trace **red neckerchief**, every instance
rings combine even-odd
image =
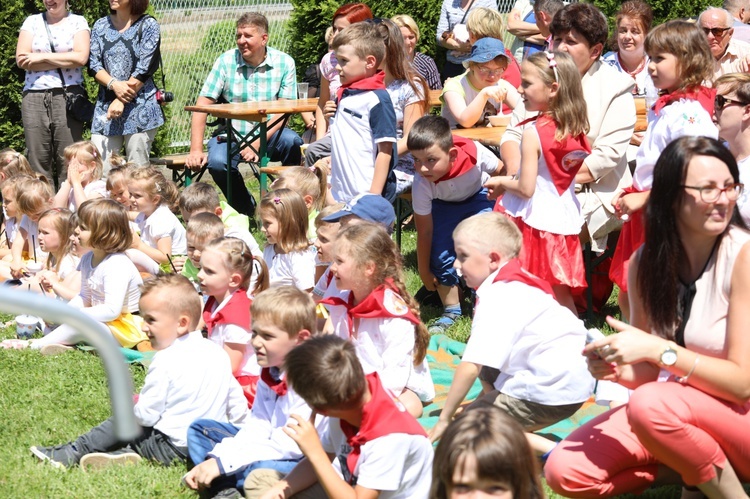
[[[557,124],[551,116],[545,114],[539,116],[535,123],[540,142],[540,148],[557,191],[560,195],[570,188],[585,158],[591,154],[591,148],[586,135],[582,133],[575,137],[565,136],[562,141],[556,140]]]
[[[286,381],[283,379],[276,380],[270,373],[270,368],[262,368],[260,377],[262,381],[268,385],[278,396],[283,396],[287,394],[288,388]]]
[[[712,117],[714,113],[714,102],[716,94],[716,89],[699,86],[692,90],[680,90],[660,96],[657,100],[653,107],[654,112],[658,115],[663,108],[681,99],[696,100]]]
[[[350,336],[353,329],[353,318],[400,318],[408,320],[416,326],[422,321],[410,310],[394,286],[392,279],[386,279],[385,283],[378,286],[359,304],[354,305],[354,295],[350,292],[347,302],[338,296],[333,296],[323,299],[321,303],[334,306],[346,306]]]
[[[230,324],[238,326],[250,332],[251,326],[251,320],[250,307],[252,302],[247,295],[247,291],[241,288],[234,292],[231,298],[221,310],[213,314],[213,309],[217,304],[217,300],[212,296],[209,297],[203,310],[203,318],[210,338],[213,329],[216,325],[225,324]]]
[[[347,443],[352,449],[347,458],[346,463],[353,478],[360,455],[360,450],[362,445],[378,438],[392,434],[401,434],[427,436],[426,432],[413,416],[408,413],[382,386],[378,374],[374,372],[366,376],[371,398],[362,409],[361,426],[358,428],[343,420],[340,420],[340,426],[347,439]]]
[[[452,163],[449,171],[443,177],[433,182],[436,184],[462,175],[466,173],[476,166],[477,162],[477,147],[473,140],[457,136],[453,136],[453,143],[457,151],[456,159]]]
[[[510,282],[517,281],[533,287],[537,288],[554,297],[554,293],[552,287],[548,282],[543,280],[524,270],[521,265],[520,259],[515,258],[508,261],[498,272],[492,284],[499,282]]]
[[[384,89],[386,88],[384,82],[385,74],[383,70],[378,70],[373,76],[364,78],[349,84],[342,84],[337,91],[337,102],[340,102],[343,94],[344,90],[348,89],[363,90],[373,90]]]

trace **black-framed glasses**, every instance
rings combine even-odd
[[[699,190],[701,200],[705,203],[714,203],[720,198],[721,193],[725,193],[728,200],[733,201],[737,200],[744,190],[744,184],[740,183],[732,183],[722,188],[715,186],[707,186],[703,187],[683,185],[680,186],[687,189]]]
[[[731,99],[719,94],[717,94],[715,98],[714,105],[714,112],[718,113],[724,109],[728,104],[735,104],[743,106],[747,104],[739,100]]]
[[[712,28],[701,27],[703,28],[701,28],[707,37],[709,33],[711,34],[716,38],[722,38],[727,31],[733,28],[729,27],[723,28],[716,27]]]

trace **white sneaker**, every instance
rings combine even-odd
[[[114,464],[122,465],[129,464],[136,464],[142,460],[142,457],[138,454],[134,452],[122,452],[118,453],[92,453],[84,455],[80,460],[79,465],[84,471],[102,469]]]
[[[74,348],[70,346],[66,345],[58,344],[49,344],[41,347],[40,352],[43,355],[49,356],[58,355],[70,351],[74,350]]]

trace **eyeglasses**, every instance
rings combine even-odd
[[[724,35],[728,30],[732,29],[731,27],[723,28],[713,27],[715,28],[707,28],[703,27],[701,28],[707,37],[709,33],[711,34],[716,38],[722,38]]]
[[[494,70],[480,66],[478,66],[477,69],[478,73],[483,77],[488,77],[493,78],[502,76],[505,70],[505,68],[498,69],[494,69]]]
[[[714,186],[698,187],[696,186],[680,185],[684,188],[699,191],[701,200],[705,203],[715,203],[720,197],[721,193],[725,193],[728,200],[733,201],[737,200],[742,193],[745,185],[741,183],[733,183],[721,188]]]
[[[714,112],[717,114],[723,110],[728,104],[735,104],[743,106],[748,104],[741,101],[733,99],[730,99],[722,95],[717,94],[715,98],[714,105]]]

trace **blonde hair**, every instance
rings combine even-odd
[[[55,251],[49,252],[46,264],[46,268],[51,269],[58,273],[63,258],[71,252],[72,246],[71,236],[74,228],[73,223],[72,212],[67,209],[61,208],[53,208],[46,211],[39,217],[38,224],[44,219],[50,218],[54,229],[58,233],[60,241],[59,248]]]
[[[242,277],[242,281],[240,287],[246,291],[249,287],[255,262],[258,262],[260,271],[256,281],[256,286],[251,292],[251,294],[259,293],[269,287],[269,279],[266,265],[262,258],[253,255],[245,242],[240,239],[231,237],[223,237],[213,240],[206,244],[203,251],[204,254],[208,250],[213,250],[222,255],[224,260],[225,267],[232,272],[238,272]]]
[[[669,53],[676,57],[679,72],[680,88],[689,89],[701,86],[704,80],[713,80],[714,59],[711,53],[706,37],[698,26],[694,23],[676,20],[672,20],[656,27],[647,34],[644,44],[645,52],[652,58],[660,53]]]
[[[103,173],[103,163],[101,157],[101,155],[95,145],[90,141],[79,141],[67,146],[64,150],[64,161],[67,168],[71,161],[76,158],[87,166],[92,162],[94,162],[94,169],[91,180],[97,180],[101,178]]]
[[[328,222],[322,219],[328,216],[338,212],[344,209],[346,205],[340,202],[325,207],[319,212],[315,219],[315,227],[319,228],[322,226],[336,224],[340,224],[340,221],[332,222]]]
[[[362,222],[342,228],[336,239],[336,251],[338,252],[342,244],[346,247],[346,252],[356,263],[358,268],[362,268],[369,263],[374,263],[375,273],[372,277],[372,284],[377,285],[383,284],[390,279],[396,290],[410,310],[416,317],[420,316],[419,305],[409,293],[404,282],[402,258],[398,248],[381,224],[367,221]],[[415,328],[414,364],[419,366],[425,357],[430,336],[422,321]]]
[[[400,28],[408,28],[415,36],[417,44],[420,39],[420,30],[417,24],[414,19],[410,16],[405,14],[399,14],[392,17],[391,20],[393,22]]]
[[[191,217],[186,226],[186,232],[199,241],[210,241],[224,237],[225,228],[223,223],[219,217],[213,213],[207,212],[203,212]]]
[[[0,192],[5,191],[9,193],[12,196],[14,200],[17,200],[17,188],[20,183],[31,180],[33,180],[37,177],[21,174],[11,177],[0,185]]]
[[[299,332],[307,329],[311,334],[315,333],[316,325],[315,303],[309,293],[304,292],[293,286],[279,286],[266,289],[254,297],[251,308],[251,315],[255,321],[261,318],[266,319],[288,334],[289,338],[296,338]]]
[[[505,34],[502,15],[496,10],[490,9],[483,7],[476,7],[469,12],[466,21],[466,29],[478,40],[484,38],[494,38],[502,41]]]
[[[319,210],[324,207],[327,191],[327,177],[326,172],[316,165],[309,167],[296,166],[287,168],[282,171],[277,179],[271,186],[274,190],[286,188],[295,191],[303,197],[307,196],[311,196],[313,200],[311,208]]]
[[[196,329],[201,315],[202,307],[201,299],[190,280],[179,274],[161,274],[144,281],[140,288],[141,296],[141,300],[148,295],[158,291],[162,291],[164,299],[169,300],[170,308],[176,315],[185,315],[189,317],[190,323],[190,330]]]
[[[16,185],[16,202],[20,212],[28,216],[37,213],[47,205],[51,207],[54,191],[52,186],[48,183],[46,179],[34,178],[25,178]]]
[[[358,22],[347,27],[338,33],[334,38],[332,44],[333,50],[337,50],[341,46],[348,45],[352,47],[355,53],[359,58],[364,59],[370,55],[375,56],[376,67],[379,67],[385,57],[386,46],[375,24],[366,22]]]
[[[290,189],[277,189],[269,192],[262,198],[259,209],[259,217],[269,213],[278,222],[280,231],[278,239],[275,245],[284,253],[303,251],[309,248],[310,244],[307,237],[308,225],[308,213],[302,197],[296,192]]]
[[[195,182],[183,189],[179,196],[179,207],[182,212],[186,214],[191,215],[197,211],[215,212],[216,208],[220,208],[220,199],[216,187],[205,182]]]
[[[574,136],[588,133],[589,127],[586,102],[583,93],[580,73],[572,58],[566,53],[557,51],[551,52],[541,51],[531,55],[524,62],[534,66],[544,84],[550,87],[556,82],[558,86],[557,92],[549,104],[549,113],[558,126],[555,139],[560,140],[567,135]]]
[[[78,225],[84,230],[90,230],[89,247],[103,251],[109,254],[123,252],[131,247],[133,238],[126,209],[122,204],[110,199],[98,198],[86,201],[79,206],[78,213]]]
[[[4,182],[15,176],[22,175],[27,175],[32,177],[36,176],[27,159],[24,155],[11,149],[0,151],[0,183]]]
[[[128,180],[130,177],[130,171],[137,167],[132,163],[124,163],[111,166],[106,181],[106,188],[109,193],[118,185],[127,184]],[[111,157],[110,160],[110,165],[111,164]]]
[[[744,103],[750,103],[750,74],[746,73],[730,73],[721,76],[716,81],[715,79],[713,87],[717,89],[721,86],[726,86],[729,92],[735,93],[740,101]]]
[[[166,178],[161,171],[153,166],[147,166],[132,169],[129,173],[129,181],[142,182],[145,191],[153,198],[159,198],[158,205],[165,205],[173,212],[178,209],[179,192],[174,182]]]
[[[520,252],[522,245],[522,236],[518,227],[503,214],[496,212],[486,212],[469,217],[458,224],[452,233],[454,241],[460,238],[474,248],[486,254],[493,250],[498,252],[503,257],[509,259],[516,258]]]

